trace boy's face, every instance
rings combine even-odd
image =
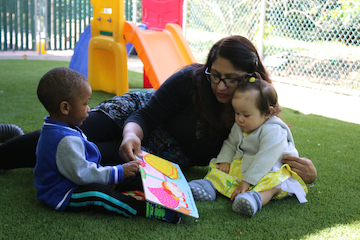
[[[67,124],[70,126],[78,126],[82,125],[83,122],[88,116],[90,109],[88,105],[91,98],[92,92],[92,90],[89,84],[90,83],[84,83],[81,87],[78,94],[75,98],[70,105],[70,107],[69,112],[67,116]]]
[[[251,90],[245,93],[236,93],[236,97],[232,100],[232,104],[235,112],[235,121],[239,126],[242,130],[242,131],[246,133],[250,133],[260,127],[268,118],[268,117],[261,113],[259,109],[257,108],[255,103],[258,92],[254,90]]]

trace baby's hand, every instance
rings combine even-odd
[[[219,170],[224,172],[228,174],[230,169],[230,165],[232,164],[224,162],[219,164],[218,163],[217,169],[219,169]]]
[[[140,163],[139,161],[132,161],[122,164],[124,171],[124,179],[128,177],[135,176],[138,171],[139,171],[139,167]]]
[[[251,186],[251,184],[247,182],[243,181],[241,181],[238,186],[234,191],[231,196],[231,200],[234,200],[238,194],[246,192]]]

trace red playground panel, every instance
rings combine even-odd
[[[182,27],[183,15],[183,0],[142,0],[143,15],[142,22],[147,25],[148,29],[157,30],[162,31],[165,27],[166,23],[175,23]]]
[[[142,23],[146,24],[148,29],[160,31],[163,31],[167,23],[175,23],[182,27],[183,21],[183,0],[143,0],[142,2],[143,14]],[[143,88],[153,88],[149,80],[144,71],[143,78]]]

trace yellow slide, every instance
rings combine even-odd
[[[93,90],[99,90],[120,95],[128,92],[127,52],[125,45],[126,41],[123,37],[123,28],[125,20],[124,13],[124,1],[91,0],[91,4],[93,5],[93,18],[91,21],[91,38],[89,42],[88,63],[88,76],[89,82]]]
[[[163,31],[144,30],[140,30],[136,24],[132,22],[126,21],[125,24],[123,33],[126,41],[133,44],[138,55],[144,65],[145,73],[154,89],[156,89],[170,76],[178,70],[187,65],[193,63],[196,61],[187,42],[183,36],[179,25],[172,23],[168,23]]]

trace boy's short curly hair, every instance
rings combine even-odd
[[[61,110],[59,108],[61,101],[67,101],[71,104],[74,98],[78,93],[80,87],[85,83],[89,83],[86,77],[80,73],[72,69],[64,67],[59,67],[51,70],[44,74],[40,80],[38,86],[37,90],[37,94],[38,98],[45,108],[49,113],[55,113]]]

